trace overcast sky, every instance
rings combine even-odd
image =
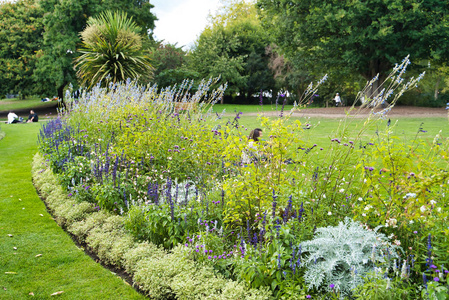
[[[178,46],[184,46],[185,51],[192,46],[195,40],[203,30],[207,23],[207,18],[210,13],[214,14],[218,8],[220,3],[219,0],[150,0],[150,3],[155,6],[152,12],[156,15],[159,20],[155,23],[154,35],[156,40],[163,40],[172,44],[177,43]]]

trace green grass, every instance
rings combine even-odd
[[[20,100],[16,98],[8,99],[0,99],[0,112],[4,112],[12,110],[12,111],[22,109],[35,109],[41,107],[47,107],[54,106],[55,102],[54,101],[46,102],[42,102],[40,98],[38,97],[31,97],[33,98],[23,99],[25,100]]]
[[[449,137],[449,123],[447,118],[439,117],[415,118],[402,118],[391,118],[391,127],[394,134],[401,137],[405,137],[410,140],[414,138],[421,126],[425,132],[420,132],[418,136],[422,139],[432,141],[436,134],[441,130],[442,136]],[[326,142],[333,138],[338,128],[342,128],[344,124],[339,119],[329,118],[315,118],[293,117],[288,121],[300,120],[303,125],[308,124],[312,125],[312,129],[303,131],[304,138],[315,143]],[[242,132],[247,132],[249,135],[249,130],[260,127],[263,131],[260,120],[257,116],[246,116],[244,112],[239,120],[239,124],[244,126],[248,130],[242,129]],[[387,126],[387,120],[380,120],[379,122],[371,124],[367,129],[363,136],[366,137],[371,137],[375,135],[377,130],[384,130]],[[348,121],[348,131],[350,135],[359,132],[365,121],[364,119],[353,119]],[[216,123],[223,125],[228,121],[232,121],[234,116],[225,116]]]
[[[31,165],[32,157],[37,151],[36,141],[40,124],[18,124],[16,125],[2,125],[2,130],[7,134],[0,142],[0,299],[50,299],[52,293],[60,291],[65,292],[56,297],[63,299],[144,299],[145,297],[138,293],[121,279],[95,262],[73,243],[70,237],[61,229],[47,212],[45,206],[36,193],[31,181]],[[30,292],[34,293],[34,297],[29,296]],[[4,272],[15,272],[8,275]],[[36,257],[39,253],[43,256]]]
[[[65,291],[57,297],[68,299],[131,299],[143,297],[110,272],[94,262],[82,251],[76,247],[68,235],[58,226],[47,212],[44,205],[39,199],[31,182],[31,157],[37,151],[36,138],[40,124],[1,125],[1,130],[7,134],[0,142],[0,299],[21,299],[29,297],[29,293],[33,292],[36,299],[48,299],[53,292]],[[449,135],[449,124],[446,118],[396,118],[391,120],[392,126],[397,120],[397,125],[392,128],[396,135],[403,136],[409,140],[413,139],[420,127],[427,131],[419,134],[420,138],[431,142],[440,129],[445,137]],[[303,131],[304,140],[326,147],[338,128],[339,120],[319,118],[299,118],[303,124],[310,123],[314,129]],[[261,126],[257,116],[245,115],[245,112],[254,112],[254,106],[241,106],[243,114],[239,122],[247,128],[242,131],[248,134],[250,129]],[[381,121],[375,126],[370,126],[363,137],[369,138],[375,135],[377,128],[387,127],[386,121]],[[360,128],[365,120],[355,119],[351,121],[350,128]],[[221,125],[234,118],[230,115],[220,120]],[[5,274],[5,272],[14,272],[18,274]],[[42,253],[41,257],[35,256]],[[7,235],[12,233],[13,237]]]

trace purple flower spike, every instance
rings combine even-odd
[[[439,277],[435,277],[432,279],[436,282],[440,281],[439,280]]]
[[[332,290],[335,286],[334,284],[330,284],[329,286]]]

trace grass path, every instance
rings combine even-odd
[[[2,129],[6,134],[5,138],[0,141],[0,299],[51,299],[55,298],[68,299],[144,299],[144,297],[127,285],[119,278],[90,259],[54,221],[37,195],[31,180],[31,165],[32,157],[37,151],[36,143],[39,124],[2,125]],[[52,298],[51,294],[62,291],[60,295]]]

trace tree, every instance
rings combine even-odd
[[[162,88],[181,83],[185,79],[191,79],[196,80],[200,79],[199,73],[187,67],[187,53],[180,47],[175,44],[165,44],[159,41],[151,51],[150,57],[155,68],[153,82]]]
[[[35,83],[32,76],[38,58],[36,52],[42,47],[42,34],[44,30],[42,22],[43,11],[39,5],[33,0],[22,0],[14,3],[5,3],[0,5],[0,16],[1,16],[0,29],[0,93],[5,93],[14,92],[23,95],[29,95],[35,93]]]
[[[141,30],[125,13],[113,13],[108,11],[95,18],[89,18],[87,28],[81,33],[82,39],[82,49],[79,50],[82,55],[76,59],[77,76],[82,80],[82,84],[90,88],[100,82],[106,87],[110,82],[114,83],[126,80],[127,78],[135,79],[139,78],[144,82],[148,82],[153,73],[153,68],[150,63],[149,57],[143,53],[141,37],[139,34]]]
[[[148,38],[150,34],[146,31],[154,28],[154,24],[155,16],[149,11],[153,6],[148,1],[132,0],[124,0],[120,1],[108,0],[42,0],[38,3],[44,8],[45,14],[43,20],[45,27],[43,47],[39,54],[40,57],[34,75],[35,79],[39,82],[40,92],[44,94],[53,94],[57,92],[58,97],[63,98],[63,93],[65,86],[69,83],[74,83],[76,86],[76,75],[73,66],[73,61],[78,55],[76,50],[80,42],[79,33],[85,29],[88,17],[95,16],[105,10],[120,11],[124,11],[140,26],[142,30],[141,34]]]
[[[221,76],[224,81],[228,82],[227,94],[240,94],[248,98],[261,90],[268,90],[274,87],[273,75],[268,66],[269,58],[265,50],[270,43],[270,37],[262,27],[257,15],[257,11],[254,4],[236,0],[227,2],[219,14],[211,19],[211,23],[202,33],[197,41],[193,50],[190,55],[192,67],[196,69],[204,77],[212,77]]]
[[[356,72],[368,80],[379,74],[379,82],[383,81],[395,62],[399,62],[409,54],[415,59],[429,58],[433,56],[448,57],[449,15],[449,7],[445,1],[435,0],[426,1],[412,0],[372,0],[368,1],[354,0],[329,1],[325,0],[258,0],[258,6],[263,16],[263,23],[275,36],[276,43],[285,51],[287,57],[300,54],[308,58],[311,62],[336,69],[345,69],[351,72]],[[373,91],[378,87],[374,84]]]

